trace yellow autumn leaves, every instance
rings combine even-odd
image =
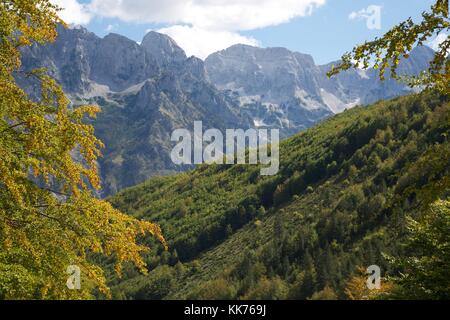
[[[45,74],[44,70],[21,70],[20,59],[20,48],[35,42],[43,43],[55,41],[57,24],[62,22],[57,15],[57,8],[47,0],[20,0],[10,1],[0,0],[0,299],[80,299],[91,298],[94,290],[108,297],[108,290],[102,268],[91,259],[91,255],[98,254],[115,258],[115,270],[120,273],[123,262],[132,261],[142,272],[146,272],[145,265],[142,255],[148,248],[138,243],[138,238],[146,234],[152,235],[164,244],[160,229],[157,225],[130,217],[113,208],[109,203],[95,198],[90,190],[100,186],[96,162],[103,144],[94,135],[93,127],[82,122],[86,116],[94,117],[99,110],[97,106],[69,107],[69,101],[57,83]],[[72,291],[66,287],[66,268],[70,265],[78,265],[82,273],[82,290]],[[16,84],[16,77],[28,78],[39,89],[37,97],[31,97]]]
[[[449,5],[448,0],[435,0],[429,11],[422,12],[422,21],[415,23],[411,17],[395,26],[382,36],[372,41],[368,41],[355,47],[352,52],[348,52],[343,55],[339,64],[335,66],[328,72],[328,76],[333,76],[345,70],[362,67],[367,68],[373,64],[373,68],[379,70],[379,76],[381,80],[385,80],[385,76],[387,69],[390,73],[390,77],[404,81],[410,86],[437,90],[443,94],[448,95],[450,92],[450,59],[447,58],[450,51],[450,35],[447,34],[450,29]],[[401,59],[408,58],[411,51],[414,47],[423,45],[438,34],[444,36],[445,40],[441,43],[436,51],[428,69],[424,71],[419,75],[413,75],[397,74],[397,70]]]

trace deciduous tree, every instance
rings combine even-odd
[[[68,99],[58,84],[42,70],[35,70],[26,74],[20,74],[21,61],[20,48],[36,43],[44,44],[57,38],[56,26],[64,23],[58,16],[58,9],[48,0],[0,0],[0,298],[13,299],[24,299],[29,298],[44,299],[89,298],[94,288],[108,294],[102,269],[90,261],[89,254],[96,253],[114,257],[117,262],[115,270],[120,273],[123,261],[132,261],[141,271],[145,272],[145,264],[141,256],[148,248],[136,242],[139,236],[150,233],[163,242],[159,226],[145,221],[139,221],[116,210],[107,202],[95,198],[90,190],[100,188],[96,162],[102,144],[94,135],[93,127],[82,122],[85,116],[94,117],[99,110],[96,106],[71,107]],[[40,96],[32,99],[16,84],[15,76],[34,77],[39,84]],[[81,270],[81,291],[71,291],[66,288],[66,270],[69,265],[77,265]]]
[[[422,21],[416,24],[411,17],[395,26],[383,36],[374,40],[355,47],[352,52],[349,52],[343,55],[341,63],[333,67],[328,74],[331,76],[348,69],[353,68],[367,68],[372,65],[381,72],[379,74],[380,79],[384,80],[386,70],[390,70],[391,78],[404,78],[413,86],[420,85],[429,88],[435,88],[448,95],[450,88],[450,59],[447,58],[450,51],[450,35],[448,34],[450,26],[448,0],[436,0],[430,10],[422,13]],[[446,36],[446,39],[440,44],[430,65],[429,69],[418,76],[410,75],[407,77],[397,74],[397,69],[402,57],[407,59],[414,46],[419,46],[425,44],[429,39],[439,34]]]

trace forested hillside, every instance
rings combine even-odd
[[[161,248],[145,257],[151,269],[148,276],[141,275],[131,267],[125,268],[123,276],[120,280],[111,273],[110,280],[114,297],[132,299],[202,298],[207,299],[298,299],[351,298],[360,270],[374,264],[380,266],[383,274],[395,274],[400,270],[393,270],[384,258],[384,254],[396,256],[405,254],[402,243],[407,235],[407,217],[419,218],[429,205],[440,197],[446,198],[445,187],[449,185],[450,151],[448,132],[450,128],[450,108],[446,97],[430,94],[421,94],[380,102],[368,107],[357,107],[327,120],[322,123],[283,142],[280,149],[281,165],[279,174],[274,177],[261,177],[258,166],[202,166],[191,172],[169,177],[154,178],[141,185],[126,190],[109,199],[117,208],[135,217],[151,220],[160,224],[170,248],[166,253]]]

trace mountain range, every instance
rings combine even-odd
[[[179,128],[192,129],[194,121],[203,121],[204,128],[258,128],[263,127],[281,129],[281,137],[287,137],[309,127],[330,116],[356,106],[411,93],[411,89],[393,80],[379,82],[376,70],[350,70],[330,79],[325,75],[333,63],[317,66],[311,56],[291,51],[284,48],[260,48],[243,45],[236,45],[211,55],[204,61],[194,57],[187,57],[184,51],[168,36],[154,32],[148,33],[140,44],[118,34],[110,34],[101,38],[83,28],[67,28],[59,27],[56,43],[44,46],[37,44],[23,50],[22,68],[26,71],[43,66],[61,85],[74,105],[97,104],[103,111],[93,123],[97,136],[106,144],[99,165],[103,188],[102,195],[106,196],[144,181],[150,177],[188,170],[191,166],[175,166],[170,159],[170,151],[173,144],[170,139],[173,130]],[[413,50],[409,59],[400,63],[400,73],[416,74],[425,69],[434,53],[429,47],[419,47]],[[32,95],[38,91],[32,80],[18,76],[19,83]]]
[[[376,70],[372,69],[364,70],[350,70],[331,78],[326,75],[337,61],[326,65],[316,65],[312,56],[290,51],[284,48],[261,48],[244,45],[235,45],[225,50],[212,54],[206,59],[205,64],[210,80],[221,90],[233,98],[241,108],[254,119],[255,126],[267,126],[282,129],[284,136],[293,134],[314,124],[318,121],[331,114],[336,114],[358,105],[368,105],[377,101],[411,93],[411,89],[403,84],[391,79],[385,82],[380,81]],[[416,47],[411,54],[411,59],[401,61],[399,68],[399,74],[416,74],[426,69],[434,54],[429,47]]]

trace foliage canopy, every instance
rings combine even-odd
[[[115,270],[120,273],[122,262],[132,261],[141,271],[145,272],[145,264],[140,254],[149,249],[137,241],[139,236],[149,233],[164,242],[159,226],[132,218],[115,209],[108,203],[94,197],[91,190],[100,188],[96,162],[103,144],[94,136],[93,127],[82,122],[85,116],[95,117],[99,109],[94,106],[70,107],[70,102],[58,84],[42,70],[34,70],[25,74],[21,70],[21,48],[37,42],[41,44],[55,40],[57,24],[64,24],[58,16],[58,8],[48,0],[0,0],[0,298],[13,299],[44,299],[89,298],[95,288],[107,296],[108,292],[102,269],[89,258],[95,253],[114,257],[116,261]],[[66,288],[66,270],[69,265],[78,265],[82,274],[82,290],[71,291]],[[37,81],[39,94],[38,98],[32,98],[17,85],[16,78],[21,76],[32,77]]]
[[[374,40],[355,47],[352,52],[349,52],[343,55],[341,63],[334,67],[328,74],[330,76],[351,68],[367,68],[373,64],[374,68],[380,70],[380,79],[384,80],[386,70],[390,70],[392,78],[402,78],[408,82],[411,86],[424,86],[427,88],[435,88],[445,94],[449,94],[450,80],[450,59],[447,58],[450,51],[450,37],[449,33],[450,27],[448,0],[437,0],[431,8],[429,12],[422,12],[422,22],[416,23],[410,18],[394,27],[383,36]],[[439,34],[447,35],[447,38],[440,44],[433,60],[431,61],[429,69],[417,76],[412,75],[408,77],[397,75],[397,68],[400,62],[401,57],[408,58],[410,52],[414,46],[419,46],[425,44],[428,39]]]

